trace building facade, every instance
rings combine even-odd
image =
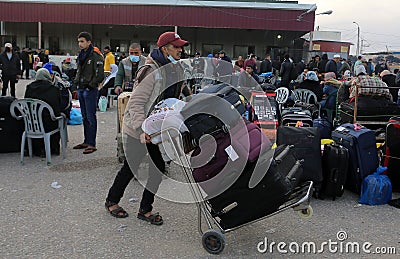
[[[190,41],[190,45],[184,49],[190,55],[197,51],[201,52],[204,57],[210,53],[215,53],[222,49],[231,57],[253,53],[261,57],[270,52],[276,58],[288,52],[300,59],[302,54],[297,54],[296,50],[303,49],[303,41],[299,41],[300,37],[313,29],[314,24],[316,5],[299,4],[295,1],[266,1],[261,2],[229,1],[190,1],[184,0],[173,3],[165,0],[151,0],[147,2],[132,0],[105,1],[97,0],[56,0],[32,1],[10,0],[0,2],[0,10],[1,28],[0,43],[10,42],[20,47],[40,48],[49,49],[51,54],[74,54],[78,51],[76,37],[80,31],[87,31],[93,34],[94,43],[101,49],[109,44],[114,52],[126,52],[131,42],[140,42],[146,54],[156,46],[157,35],[165,31],[176,31],[184,38]]]

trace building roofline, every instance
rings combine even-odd
[[[143,0],[28,0],[10,0],[6,1],[0,1],[0,2],[31,3],[54,4],[86,4],[109,5],[156,5],[181,6],[204,7],[212,7],[216,8],[219,7],[230,8],[228,7],[237,8],[262,9],[292,10],[302,10],[306,11],[311,10],[316,8],[316,4],[301,4],[278,2],[271,3],[271,2],[266,3],[264,2],[244,2],[222,1],[207,1],[185,0],[176,0],[174,4],[169,0],[152,0],[144,2]]]

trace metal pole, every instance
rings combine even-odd
[[[360,28],[357,23],[358,28],[358,32],[357,45],[357,56],[361,55],[360,54]]]
[[[356,22],[352,22],[357,25],[357,33],[358,31],[357,36],[357,49],[356,53],[358,57],[360,54],[360,27],[358,23]]]
[[[38,49],[41,49],[41,37],[42,39],[41,30],[41,22],[38,22]]]

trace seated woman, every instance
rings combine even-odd
[[[329,73],[325,73],[324,77],[323,98],[320,103],[321,104],[321,108],[326,109],[332,109],[330,110],[336,109],[336,101],[338,89],[341,85],[343,83],[337,80],[336,81],[336,76],[334,72],[327,72]]]
[[[44,68],[39,68],[36,75],[36,80],[31,83],[27,85],[25,93],[24,98],[32,98],[41,100],[45,102],[51,106],[54,112],[55,116],[60,116],[60,93],[59,89],[52,84],[52,79],[49,71]],[[58,122],[51,119],[49,112],[45,109],[42,114],[43,118],[43,125],[46,132],[52,131],[58,127]],[[33,139],[32,142],[34,155],[38,156],[45,157],[44,143],[42,139]],[[60,155],[60,148],[59,144],[60,140],[60,133],[52,134],[51,136],[50,142],[51,146],[51,153],[56,155]]]
[[[313,92],[317,97],[317,101],[320,102],[322,99],[323,94],[322,87],[318,78],[317,74],[313,71],[308,71],[305,75],[305,77],[303,81],[301,82],[297,88],[300,89],[307,89]]]
[[[104,96],[107,97],[108,91],[109,87],[110,88],[114,89],[114,84],[116,75],[118,71],[118,66],[114,64],[111,64],[110,67],[110,74],[105,80],[102,87],[99,91],[98,98],[100,98],[100,96]]]

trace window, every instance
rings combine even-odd
[[[223,49],[223,45],[219,44],[203,44],[202,49],[202,56],[206,56],[211,53],[213,55],[217,53],[221,50]]]
[[[27,48],[36,49],[38,48],[38,37],[36,36],[27,36],[26,39],[26,46]]]

